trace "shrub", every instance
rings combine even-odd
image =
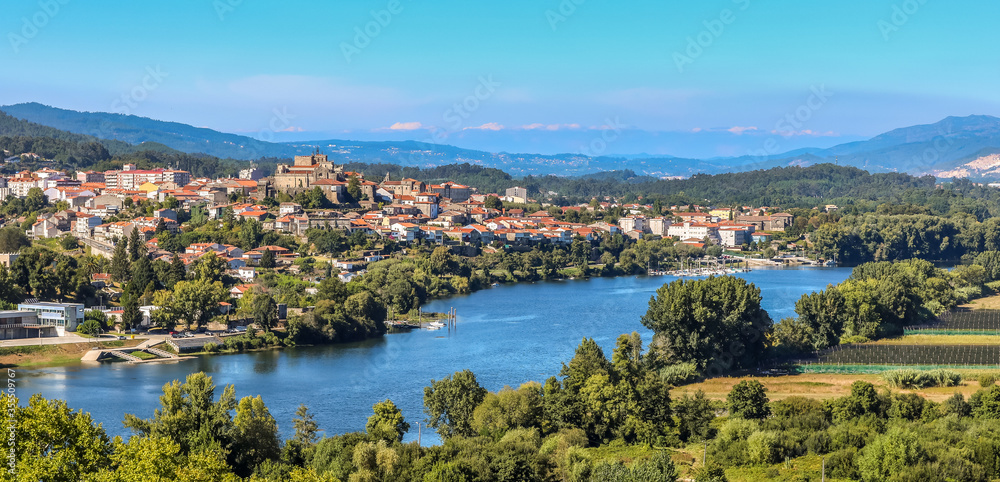
[[[218,344],[214,343],[208,343],[203,346],[203,351],[207,353],[216,353],[218,352],[220,348]]]
[[[77,332],[80,333],[92,336],[99,334],[102,328],[101,324],[97,321],[93,319],[89,319],[84,322],[77,327]]]
[[[914,369],[901,369],[886,372],[882,374],[882,378],[891,388],[917,389],[931,387],[949,387],[958,385],[961,381],[961,375],[956,372],[948,370],[935,370],[925,371]]]
[[[769,465],[778,461],[779,457],[780,439],[780,432],[772,431],[758,431],[750,435],[747,440],[747,452],[750,463],[757,465]]]
[[[680,363],[667,366],[660,370],[660,374],[661,380],[666,384],[674,386],[678,386],[695,381],[701,376],[695,363]]]
[[[986,388],[995,385],[996,381],[996,377],[991,374],[985,374],[987,375],[982,375],[977,379],[981,387]]]
[[[854,448],[848,448],[830,454],[827,463],[827,468],[830,476],[844,479],[855,480],[859,478],[859,474],[854,460],[858,451]]]
[[[842,337],[840,341],[840,345],[847,345],[867,343],[871,341],[870,339],[864,336],[856,335],[850,336]]]

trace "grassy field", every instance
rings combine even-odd
[[[79,363],[82,355],[97,345],[104,348],[136,346],[144,340],[127,340],[125,341],[110,341],[98,343],[76,343],[52,345],[36,345],[5,347],[0,347],[0,367],[6,368],[15,367],[27,367],[58,366]]]
[[[804,374],[773,377],[747,377],[743,378],[729,377],[714,378],[697,383],[675,388],[671,393],[671,397],[675,399],[685,394],[692,394],[698,390],[703,390],[709,399],[724,400],[734,385],[745,379],[754,379],[763,384],[768,390],[768,399],[779,400],[794,396],[800,396],[816,399],[825,399],[839,397],[849,394],[851,384],[858,379],[872,383],[880,390],[888,387],[879,374]],[[962,385],[955,387],[938,387],[915,390],[892,390],[903,393],[917,393],[933,401],[941,402],[959,391],[967,397],[981,388],[976,380],[980,374],[998,374],[998,369],[988,370],[955,370],[963,375]]]
[[[964,305],[960,305],[960,308],[967,308],[976,310],[981,309],[1000,310],[1000,294],[997,295],[981,298],[974,300],[969,303]]]
[[[142,351],[136,350],[129,353],[134,356],[143,360],[154,359],[159,357],[150,353]]]
[[[895,338],[884,339],[874,342],[874,344],[887,345],[1000,345],[1000,336],[988,335],[975,335],[971,334],[955,335],[933,335],[918,334],[914,335],[907,335]]]

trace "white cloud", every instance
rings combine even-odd
[[[570,124],[548,124],[534,123],[527,125],[521,126],[521,130],[540,130],[557,131],[567,129],[580,129],[581,125],[576,123]]]
[[[487,123],[479,126],[469,127],[464,128],[463,130],[482,130],[499,131],[504,129],[505,127],[499,123],[491,122],[492,123]]]
[[[418,130],[424,127],[421,122],[396,122],[387,129],[397,131],[407,131]]]
[[[738,135],[742,135],[744,132],[751,131],[756,131],[759,129],[754,126],[749,126],[745,127],[741,126],[735,126],[728,129],[727,128],[728,132]]]
[[[771,133],[780,135],[784,137],[797,137],[801,136],[820,137],[836,137],[840,135],[832,131],[823,132],[806,129],[806,130],[797,131],[789,130],[772,130]]]

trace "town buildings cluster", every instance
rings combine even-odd
[[[307,156],[296,156],[291,164],[279,164],[273,175],[265,176],[255,166],[241,171],[238,178],[213,179],[193,178],[189,172],[173,169],[139,169],[128,163],[119,170],[77,172],[74,177],[53,169],[20,172],[10,178],[0,178],[0,199],[11,196],[26,198],[35,187],[62,209],[40,215],[25,233],[31,238],[50,238],[73,234],[95,254],[111,257],[116,244],[137,232],[152,258],[171,262],[176,255],[187,266],[210,252],[225,261],[231,275],[246,284],[232,287],[231,296],[238,299],[256,278],[256,268],[269,250],[278,265],[294,270],[297,253],[280,246],[262,246],[248,251],[236,246],[214,243],[194,243],[177,254],[160,248],[157,233],[182,231],[180,220],[196,209],[209,219],[231,218],[259,222],[262,229],[303,237],[309,228],[336,229],[352,234],[376,235],[403,244],[421,241],[435,243],[531,246],[541,244],[567,245],[579,238],[595,242],[604,234],[620,234],[637,239],[649,236],[676,238],[679,242],[700,247],[713,243],[734,250],[751,243],[769,243],[773,233],[784,231],[792,222],[792,215],[768,208],[737,208],[717,209],[701,206],[670,206],[671,215],[657,215],[652,205],[620,203],[611,199],[557,209],[542,203],[543,210],[528,213],[524,209],[497,206],[531,204],[527,189],[517,186],[500,193],[480,193],[477,189],[453,182],[430,184],[414,179],[393,180],[387,175],[376,182],[357,172],[348,172],[318,152]],[[381,259],[380,253],[372,250],[356,260],[333,260],[341,280],[348,281],[369,263]],[[584,216],[568,216],[568,211],[605,211],[617,208],[625,214],[614,222],[571,222]],[[279,198],[290,199],[303,194],[313,195],[318,189],[334,208],[307,209],[297,202],[274,202]],[[156,201],[158,209],[150,208],[140,216],[124,216],[144,200]],[[97,273],[92,281],[99,289],[111,284],[107,274]],[[0,264],[11,265],[17,253],[0,254]],[[153,307],[143,307],[146,320]],[[10,329],[25,331],[11,323]],[[13,312],[3,316],[18,318]]]

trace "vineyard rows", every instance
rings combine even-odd
[[[820,353],[813,360],[800,360],[798,364],[803,365],[815,364],[834,365],[938,365],[946,366],[1000,365],[1000,346],[994,345],[883,345],[863,344],[855,345],[837,346]]]
[[[938,331],[947,330],[957,333],[964,332],[986,331],[995,332],[1000,331],[1000,310],[977,310],[960,309],[947,312],[939,316],[935,321],[925,325],[905,327],[906,334],[914,334],[923,333],[928,330]],[[929,335],[938,333],[925,333]],[[940,334],[948,333],[945,331]]]

